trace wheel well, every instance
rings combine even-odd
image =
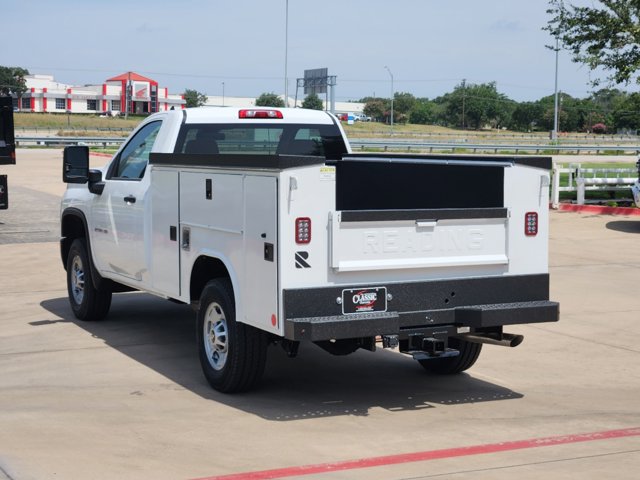
[[[230,275],[225,265],[221,260],[211,257],[201,256],[196,261],[191,272],[190,289],[190,298],[192,302],[199,300],[201,294],[207,282],[216,278],[230,278]]]
[[[70,248],[74,240],[78,238],[86,238],[86,231],[84,222],[78,215],[72,214],[68,214],[63,216],[61,224],[61,256],[63,265],[66,270],[66,263]]]

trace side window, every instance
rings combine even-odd
[[[110,178],[133,179],[140,179],[144,174],[149,158],[150,153],[162,123],[161,121],[157,121],[149,123],[145,126],[130,140],[121,153],[116,166],[112,172]]]

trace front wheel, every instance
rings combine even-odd
[[[460,352],[458,356],[420,360],[418,361],[424,369],[431,373],[442,374],[456,374],[466,370],[475,364],[478,358],[482,348],[482,344],[470,342],[456,338],[449,338],[449,347],[456,349]]]
[[[105,289],[97,289],[94,284],[91,274],[91,266],[89,257],[87,252],[86,241],[82,238],[77,238],[72,244],[67,259],[67,278],[68,296],[71,307],[75,316],[79,319],[85,321],[95,321],[103,319],[107,314],[109,310],[112,298],[112,291]]]
[[[229,393],[249,390],[256,385],[264,372],[268,342],[264,332],[246,324],[235,322],[235,306],[232,287],[228,280],[213,280],[207,283],[200,298],[200,304],[197,316],[197,336],[200,362],[206,379],[213,388],[221,392]]]

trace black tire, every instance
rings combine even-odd
[[[67,259],[67,278],[68,296],[71,307],[76,318],[85,321],[95,321],[102,320],[107,314],[111,304],[112,294],[111,290],[103,289],[100,290],[95,287],[91,273],[92,266],[87,251],[86,242],[84,238],[77,238],[72,244]]]
[[[437,358],[433,359],[419,360],[419,362],[424,369],[431,373],[440,374],[455,374],[460,373],[468,369],[476,363],[482,348],[482,344],[478,343],[474,343],[455,338],[449,338],[449,348],[453,348],[459,350],[459,355],[451,357]]]
[[[265,367],[268,342],[264,332],[251,326],[235,321],[235,305],[232,287],[227,279],[216,279],[208,282],[202,292],[197,317],[197,337],[200,363],[207,381],[214,389],[224,393],[245,391],[254,387],[262,377]]]

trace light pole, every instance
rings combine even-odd
[[[289,1],[285,0],[285,48],[284,71],[284,80],[285,84],[284,89],[284,96],[285,106],[288,107],[288,9]]]
[[[552,141],[557,141],[558,135],[558,102],[558,66],[559,46],[559,42],[558,37],[556,37],[555,58],[555,87],[554,110],[554,125],[552,133]]]
[[[388,72],[390,76],[391,80],[391,98],[390,119],[391,133],[393,136],[394,114],[394,78],[392,73],[388,66],[384,66],[384,67]]]
[[[225,104],[225,82],[222,82],[222,105],[224,108]]]

